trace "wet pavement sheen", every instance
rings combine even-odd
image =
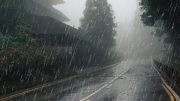
[[[154,69],[152,67],[151,61],[152,60],[149,59],[145,60],[129,60],[123,61],[119,64],[118,65],[106,70],[102,70],[101,72],[95,73],[84,77],[69,81],[64,84],[59,85],[51,87],[52,88],[47,88],[41,91],[21,97],[15,99],[12,101],[169,101],[169,99],[161,85],[162,83],[158,75]],[[65,90],[68,89],[67,91]],[[64,91],[66,92],[61,92]]]

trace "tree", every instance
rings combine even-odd
[[[20,25],[22,22],[22,20],[26,21],[26,13],[24,9],[24,1],[26,0],[0,0],[0,16],[1,14],[0,19],[0,32],[2,32],[4,34],[9,33],[13,33],[17,32],[17,28],[19,24]]]
[[[111,6],[112,5],[108,4],[107,0],[87,0],[86,4],[86,8],[84,12],[84,17],[85,18],[81,19],[81,28],[85,33],[91,43],[98,48],[100,48],[107,51],[111,49],[115,44],[115,30],[116,24],[114,22],[113,11],[111,10]]]
[[[145,25],[151,26],[158,25],[157,22],[162,21],[163,23],[164,28],[162,29],[161,30],[161,34],[159,33],[160,29],[159,31],[158,29],[156,33],[161,36],[165,35],[168,36],[166,40],[170,40],[165,42],[172,44],[173,48],[173,52],[176,58],[180,57],[179,50],[180,52],[180,1],[178,0],[142,0],[140,4],[142,7],[142,8],[144,11],[142,15],[142,21],[143,21]]]

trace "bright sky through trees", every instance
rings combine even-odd
[[[132,22],[133,18],[134,18],[135,12],[137,8],[138,3],[137,2],[136,0],[108,0],[111,5],[112,5],[112,9],[114,10],[114,14],[116,18],[116,22],[121,23],[125,23],[125,21],[127,25],[127,22]],[[55,8],[56,8],[61,11],[70,18],[71,21],[69,22],[65,22],[68,24],[72,26],[79,27],[80,23],[80,18],[82,18],[84,9],[85,9],[85,6],[86,0],[64,0],[65,2],[64,4],[56,5],[55,4]]]

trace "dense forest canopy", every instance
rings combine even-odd
[[[110,48],[114,46],[115,42],[115,38],[114,40],[116,34],[115,31],[116,24],[114,23],[114,19],[113,12],[111,8],[111,5],[106,1],[108,0],[87,0],[86,5],[86,7],[84,13],[84,18],[81,19],[81,29],[83,29],[85,33],[94,44],[95,45],[97,45],[97,47],[101,47],[103,49],[109,50]]]
[[[178,0],[143,0],[140,2],[141,8],[143,11],[142,17],[142,21],[143,21],[145,25],[152,26],[158,25],[157,23],[162,21],[164,28],[160,30],[162,31],[157,30],[156,34],[161,37],[165,35],[166,37],[166,41],[164,42],[167,42],[171,44],[173,49],[174,56],[177,58],[179,58],[180,54],[179,55],[180,47],[180,12],[180,1]],[[159,27],[161,26],[157,26],[155,27]]]
[[[17,33],[15,32],[19,31],[19,27],[21,27],[20,29],[22,30],[23,29],[21,28],[26,29],[27,25],[27,14],[24,9],[24,0],[1,0],[0,3],[0,16],[1,14],[0,19],[0,30],[1,28],[0,32],[4,33],[2,34],[9,33]]]

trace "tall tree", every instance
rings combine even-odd
[[[1,14],[0,19],[0,32],[4,33],[2,34],[7,33],[15,33],[17,30],[18,24],[19,26],[22,22],[22,20],[25,20],[24,2],[26,0],[0,0],[0,16]]]
[[[180,0],[142,0],[140,4],[142,7],[142,8],[144,11],[142,15],[142,20],[144,23],[145,24],[151,26],[157,25],[157,21],[158,23],[159,21],[163,22],[163,24],[164,28],[162,29],[163,31],[164,32],[157,30],[157,34],[161,36],[163,36],[165,33],[169,41],[168,42],[172,44],[173,48],[174,55],[177,57],[180,57],[180,52],[179,54],[180,48]]]
[[[86,34],[86,36],[90,39],[88,40],[92,42],[91,43],[99,48],[107,50],[111,49],[112,47],[115,43],[115,31],[116,23],[115,25],[114,20],[113,11],[111,9],[111,5],[106,1],[108,0],[87,0],[86,4],[86,8],[84,12],[84,17],[85,18],[81,19],[81,28]]]

